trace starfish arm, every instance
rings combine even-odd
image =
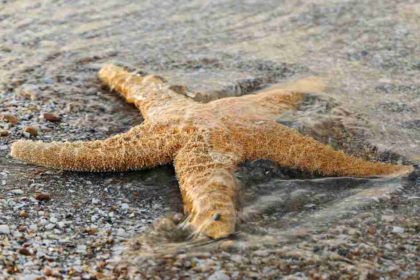
[[[306,93],[318,93],[323,92],[326,86],[322,79],[315,77],[309,77],[283,84],[277,85],[252,94],[242,96],[236,99],[239,100],[243,99],[243,100],[252,103],[248,106],[261,106],[277,113],[284,111],[284,110],[297,109],[299,105],[303,102]]]
[[[119,171],[132,170],[164,164],[171,161],[177,145],[176,134],[165,133],[166,127],[152,126],[144,124],[133,128],[129,131],[125,133],[116,135],[105,140],[45,143],[41,141],[20,140],[12,144],[11,154],[14,158],[22,160],[33,164],[65,170],[97,172],[104,171]]]
[[[151,115],[159,115],[166,109],[170,109],[175,105],[194,103],[194,101],[190,99],[181,92],[185,90],[185,88],[181,86],[171,86],[167,85],[164,79],[155,75],[140,76],[140,75],[128,72],[122,68],[111,64],[109,64],[102,67],[98,75],[103,82],[112,89],[117,91],[125,98],[128,103],[134,103],[139,109],[146,120]]]
[[[247,159],[252,160],[262,158],[269,159],[274,161],[281,165],[299,169],[326,176],[353,176],[362,177],[380,175],[397,175],[406,174],[414,169],[410,166],[396,165],[377,162],[372,162],[368,161],[348,155],[341,151],[337,151],[328,145],[323,144],[310,137],[301,134],[294,130],[279,124],[272,124],[269,130],[260,130],[248,131],[251,135],[244,141]]]
[[[205,143],[192,141],[180,150],[175,159],[175,169],[178,178],[183,199],[185,212],[189,214],[188,222],[195,233],[202,233],[212,238],[218,239],[228,236],[234,232],[235,228],[237,212],[235,200],[236,200],[238,189],[238,184],[233,174],[238,162],[234,156],[209,150]]]

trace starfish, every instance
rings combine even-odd
[[[137,170],[173,162],[183,198],[184,210],[188,214],[187,223],[195,233],[202,233],[212,238],[222,238],[234,233],[237,220],[238,207],[236,200],[239,189],[234,173],[238,165],[246,160],[269,159],[281,165],[327,176],[345,176],[402,175],[412,170],[412,166],[407,166],[365,161],[336,150],[277,122],[279,115],[288,110],[296,110],[307,92],[323,91],[323,85],[313,78],[304,79],[282,88],[273,88],[254,94],[237,97],[219,99],[205,104],[196,102],[186,96],[186,86],[170,86],[163,78],[155,75],[141,75],[129,72],[120,67],[110,64],[102,67],[98,77],[107,85],[121,94],[128,103],[133,103],[140,111],[144,118],[144,122],[125,133],[119,134],[104,140],[44,143],[40,141],[22,140],[13,143],[10,153],[13,157],[30,163],[58,169],[89,172]]]

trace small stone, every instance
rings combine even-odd
[[[94,279],[93,276],[92,276],[88,273],[84,273],[82,276],[82,280],[85,280]]]
[[[62,119],[60,117],[53,113],[43,113],[42,117],[47,121],[52,122],[58,122]]]
[[[316,204],[310,203],[303,206],[307,209],[315,209],[316,208]]]
[[[118,235],[116,236],[121,236],[119,237],[125,236],[125,230],[121,228],[118,229],[116,234]]]
[[[21,212],[20,210],[19,216],[23,218],[28,218],[29,216],[28,212],[24,210],[22,210]]]
[[[11,114],[4,114],[0,115],[0,120],[6,121],[7,122],[11,124],[12,125],[16,125],[19,121],[19,119],[13,115]]]
[[[24,193],[23,190],[19,189],[15,189],[10,192],[16,195],[20,195]]]
[[[401,234],[404,233],[405,229],[404,231],[404,228],[396,226],[395,225],[392,229],[392,232],[395,233]]]
[[[83,254],[85,254],[87,249],[86,245],[78,245],[76,249],[76,252]]]
[[[53,276],[53,272],[52,272],[51,268],[47,267],[45,267],[43,271],[44,275],[48,277]]]
[[[50,230],[52,230],[55,226],[55,224],[49,223],[51,224],[47,224],[45,227],[45,229]]]
[[[394,249],[392,245],[393,244],[388,243],[387,242],[384,246],[385,249],[389,250],[393,250]]]
[[[294,231],[294,236],[296,237],[300,237],[300,238],[308,236],[310,232],[309,229],[305,228],[299,228]]]
[[[36,137],[38,134],[38,128],[34,126],[26,126],[24,129],[24,133],[25,137],[29,137],[28,136],[29,133],[29,136]]]
[[[21,225],[16,229],[20,232],[25,232],[26,230],[26,226],[25,225]]]
[[[230,277],[225,274],[225,273],[221,271],[217,271],[215,272],[211,275],[210,276],[208,279],[209,280],[230,280]]]
[[[26,256],[30,256],[33,254],[26,248],[20,248],[18,251],[19,254]]]
[[[269,254],[270,253],[266,250],[256,250],[258,251],[254,251],[253,255],[261,257],[267,257]]]
[[[240,263],[244,260],[243,259],[240,255],[233,255],[231,258],[231,260],[237,263]]]
[[[38,193],[35,195],[35,199],[39,201],[49,201],[51,198],[49,194],[47,193]]]
[[[381,219],[386,222],[393,222],[395,220],[395,216],[391,215],[382,215],[382,218]]]
[[[101,201],[99,199],[95,198],[92,199],[92,204],[97,204]]]
[[[123,203],[122,205],[121,203],[121,209],[126,210],[130,209],[129,208],[129,205],[127,203]]]
[[[10,229],[8,225],[0,225],[0,234],[10,234]]]
[[[4,137],[9,135],[11,133],[9,131],[4,129],[0,129],[0,137]]]
[[[368,233],[373,235],[374,234],[377,232],[377,228],[376,225],[370,225],[368,228]]]
[[[29,227],[29,228],[32,232],[36,232],[38,230],[38,226],[35,224],[31,224]]]
[[[85,227],[84,232],[90,235],[95,235],[97,232],[98,231],[97,228],[89,227],[90,228],[86,228]]]
[[[20,279],[25,280],[38,280],[43,278],[40,275],[36,274],[27,274],[25,275]]]

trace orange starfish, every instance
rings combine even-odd
[[[195,232],[203,233],[212,238],[223,238],[234,232],[237,219],[237,206],[235,201],[238,190],[238,185],[233,173],[237,166],[244,160],[269,159],[281,165],[299,169],[327,176],[362,176],[398,174],[409,172],[413,167],[367,161],[344,154],[280,124],[276,120],[283,111],[296,109],[304,98],[304,92],[313,92],[322,90],[323,86],[315,79],[302,80],[282,89],[271,89],[255,94],[218,100],[205,104],[195,102],[182,94],[186,87],[168,85],[162,78],[154,75],[142,76],[130,73],[119,67],[112,65],[105,65],[99,72],[100,79],[111,88],[121,93],[129,103],[133,103],[140,109],[145,121],[127,132],[104,140],[94,141],[59,142],[45,143],[38,141],[19,140],[12,145],[11,153],[13,157],[35,164],[66,170],[89,171],[118,171],[135,170],[173,162],[179,182],[189,223]]]

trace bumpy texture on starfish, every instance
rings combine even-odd
[[[271,89],[255,94],[218,100],[205,104],[195,102],[181,93],[186,89],[181,86],[170,86],[160,77],[152,75],[142,76],[130,73],[119,67],[112,65],[106,65],[99,72],[100,79],[111,88],[122,94],[126,100],[139,108],[145,120],[143,124],[135,127],[125,133],[100,141],[48,142],[21,140],[13,144],[11,153],[13,157],[32,163],[65,170],[90,171],[117,171],[134,170],[174,162],[183,198],[185,211],[189,214],[188,221],[195,232],[203,233],[212,238],[223,238],[234,232],[237,219],[237,205],[235,201],[238,190],[238,185],[233,173],[236,167],[244,160],[269,159],[283,166],[297,168],[327,176],[363,176],[397,174],[409,172],[411,167],[367,161],[344,154],[297,132],[276,122],[280,114],[288,110],[296,109],[304,97],[305,92],[313,92],[322,91],[323,87],[314,79],[301,80],[282,89]]]

